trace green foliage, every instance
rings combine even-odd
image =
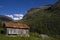
[[[3,28],[3,23],[4,22],[0,21],[0,34],[4,34],[5,30],[4,26]]]
[[[39,37],[37,33],[31,33],[29,37],[19,37],[21,36],[12,37],[1,34],[0,35],[0,39],[3,40],[58,40],[60,39],[56,39],[59,37],[60,37],[60,36],[57,36],[57,38],[55,37],[54,39],[53,37],[45,38],[44,39],[40,37]]]
[[[1,21],[0,20],[0,29],[3,25]]]
[[[3,29],[2,26],[3,26],[2,22],[0,20],[0,34]]]
[[[30,31],[32,32],[36,32],[40,34],[44,34],[53,35],[60,35],[60,31],[59,33],[60,29],[60,6],[57,5],[60,5],[60,2],[57,2],[57,3],[51,6],[50,8],[46,9],[41,9],[38,11],[34,13],[29,14],[29,13],[24,16],[24,18],[19,22],[21,23],[25,23],[29,25],[30,27]]]

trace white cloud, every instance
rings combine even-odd
[[[20,19],[23,19],[23,17],[20,17]]]
[[[13,19],[18,20],[23,19],[23,16],[25,15],[21,14],[14,14],[14,16],[17,16]]]
[[[19,17],[19,16],[23,17],[25,15],[21,14],[15,14],[13,15]]]
[[[13,18],[13,15],[5,15],[12,18]]]
[[[19,20],[23,19],[23,16],[25,15],[21,14],[15,14],[11,15],[5,15],[12,18],[15,20]]]
[[[15,18],[12,19],[16,20],[21,20],[19,18],[15,17]]]

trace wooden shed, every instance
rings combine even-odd
[[[29,26],[26,25],[26,24],[14,23],[10,22],[6,22],[5,24],[6,32],[7,35],[12,35],[25,36],[29,36]]]

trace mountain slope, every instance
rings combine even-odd
[[[60,1],[57,2],[53,5],[52,5],[49,7],[45,9],[44,8],[42,9],[39,8],[39,10],[34,12],[34,10],[35,10],[37,9],[32,9],[32,12],[31,10],[29,11],[28,12],[20,22],[21,23],[25,23],[29,25],[30,27],[30,31],[33,32],[37,32],[41,34],[56,35],[60,35],[60,31],[59,33],[60,29]]]
[[[13,21],[13,19],[9,17],[2,15],[0,15],[0,21],[6,22]]]

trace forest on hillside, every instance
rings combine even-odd
[[[29,10],[28,11],[27,13],[21,21],[18,22],[22,23],[25,23],[30,26],[30,32],[36,32],[40,34],[44,34],[53,35],[60,35],[60,31],[59,33],[60,29],[60,1],[56,2],[56,3],[52,5],[46,6],[39,8],[33,8]]]

